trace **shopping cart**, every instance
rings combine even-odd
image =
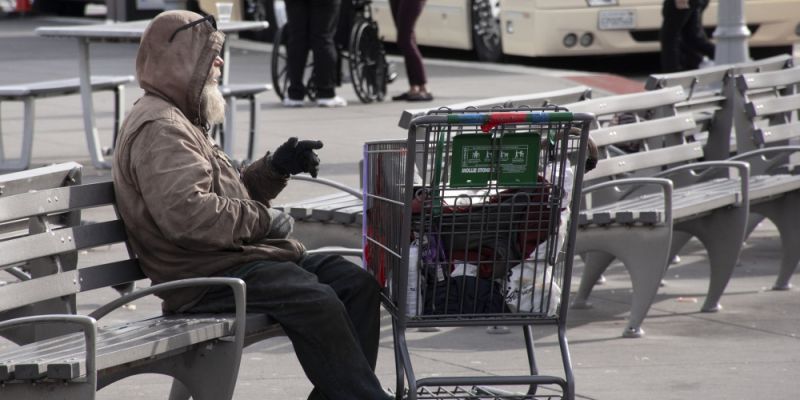
[[[565,327],[579,198],[577,190],[581,188],[591,114],[570,113],[563,109],[550,108],[508,112],[440,111],[412,120],[407,140],[386,140],[364,144],[364,262],[382,286],[384,305],[392,316],[397,374],[397,398],[420,399],[456,398],[483,399],[515,399],[574,398],[574,385]],[[522,326],[531,374],[515,376],[428,377],[416,380],[405,335],[408,328],[466,326]],[[540,375],[534,355],[532,325],[545,324],[556,325],[564,376]],[[523,395],[495,387],[512,385],[528,387]]]

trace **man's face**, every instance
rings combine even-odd
[[[200,111],[207,122],[212,125],[224,122],[225,104],[224,98],[218,88],[221,78],[221,67],[224,63],[223,59],[217,56],[213,63],[207,80],[202,92],[200,103]]]

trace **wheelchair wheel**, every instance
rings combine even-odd
[[[388,67],[383,46],[378,35],[378,26],[374,21],[360,20],[355,23],[351,35],[349,53],[349,64],[352,82],[357,96],[364,103],[369,103],[373,101],[382,101],[386,95],[388,76]]]
[[[271,75],[274,91],[282,101],[288,94],[289,81],[288,68],[288,55],[287,46],[289,34],[287,29],[287,25],[284,25],[277,29],[274,36],[272,53],[271,58]],[[308,80],[306,83],[306,95],[313,101],[316,97],[316,91],[312,72],[313,68],[313,59],[309,56],[305,69],[304,76],[308,76]]]

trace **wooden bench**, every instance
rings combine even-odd
[[[46,81],[26,84],[0,86],[0,102],[7,101],[22,101],[24,110],[23,115],[22,146],[19,159],[8,161],[5,157],[1,132],[0,135],[0,171],[9,171],[27,169],[30,164],[33,142],[35,115],[35,106],[34,101],[41,98],[79,94],[80,90],[80,83],[78,78],[70,79]],[[124,116],[124,85],[133,81],[133,76],[91,76],[91,87],[93,91],[114,91],[114,132],[117,132]]]
[[[704,157],[702,143],[686,141],[686,132],[694,130],[697,124],[690,114],[676,114],[675,105],[685,99],[685,94],[679,86],[647,92],[606,97],[565,105],[571,112],[588,112],[608,116],[621,113],[634,114],[636,121],[630,124],[611,126],[596,126],[590,134],[600,151],[601,158],[596,168],[585,175],[582,195],[584,208],[580,215],[576,252],[586,254],[584,271],[573,305],[578,308],[588,306],[588,296],[600,276],[615,257],[623,262],[631,277],[633,289],[631,312],[624,336],[637,337],[642,335],[641,324],[655,296],[669,261],[686,242],[682,240],[674,240],[674,236],[698,237],[707,249],[711,273],[708,292],[702,311],[719,310],[719,300],[736,264],[744,237],[748,213],[748,199],[749,169],[746,163],[733,161],[717,161],[697,162]],[[640,146],[637,152],[625,151],[631,143]]]
[[[281,334],[282,330],[264,315],[245,314],[244,281],[230,278],[199,278],[171,282],[142,289],[99,307],[87,316],[75,314],[75,294],[132,282],[145,278],[128,244],[123,222],[116,217],[113,183],[80,184],[80,165],[70,165],[19,172],[13,177],[15,182],[44,174],[53,174],[53,185],[40,185],[32,191],[22,192],[18,190],[0,196],[0,230],[4,233],[0,241],[0,269],[15,268],[31,272],[29,279],[0,286],[0,315],[20,317],[0,322],[0,329],[26,327],[41,324],[46,327],[28,336],[8,335],[21,346],[0,352],[0,398],[29,399],[93,399],[97,390],[125,377],[142,373],[162,373],[173,377],[172,398],[228,399],[232,396],[243,346]],[[127,321],[123,324],[102,326],[97,322],[110,312],[136,299],[162,291],[181,287],[227,285],[234,291],[237,313],[220,315],[157,315],[145,320]],[[79,262],[79,251],[109,245],[119,246],[118,259],[97,264]],[[41,313],[29,307],[42,301],[62,303]],[[103,216],[96,222],[80,217],[83,211]],[[10,181],[0,176],[0,182]]]
[[[753,177],[764,182],[761,186],[771,183],[771,187],[763,188],[764,194],[760,196],[751,195],[751,215],[748,234],[766,217],[777,227],[781,239],[783,256],[780,267],[773,289],[786,290],[790,288],[790,279],[800,261],[800,216],[800,171],[797,167],[800,154],[800,122],[798,114],[800,107],[800,66],[776,71],[757,73],[746,73],[736,77],[737,96],[744,109],[741,118],[736,119],[735,138],[740,154],[732,158],[750,163]]]
[[[291,178],[301,180],[315,182],[335,188],[338,192],[317,197],[281,205],[275,207],[291,214],[297,222],[293,234],[311,248],[332,247],[361,248],[363,208],[361,190],[349,187],[333,181],[319,178],[315,179],[299,175]],[[400,128],[407,129],[412,118],[440,109],[452,109],[512,107],[518,105],[537,107],[584,100],[591,97],[591,88],[584,86],[578,86],[566,89],[478,100],[441,107],[407,110],[402,113],[399,122]]]

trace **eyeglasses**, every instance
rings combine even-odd
[[[168,42],[171,43],[176,35],[181,31],[189,29],[204,22],[208,21],[216,31],[217,29],[217,24],[215,19],[213,15],[209,14],[201,19],[191,22],[176,29],[169,38]]]

